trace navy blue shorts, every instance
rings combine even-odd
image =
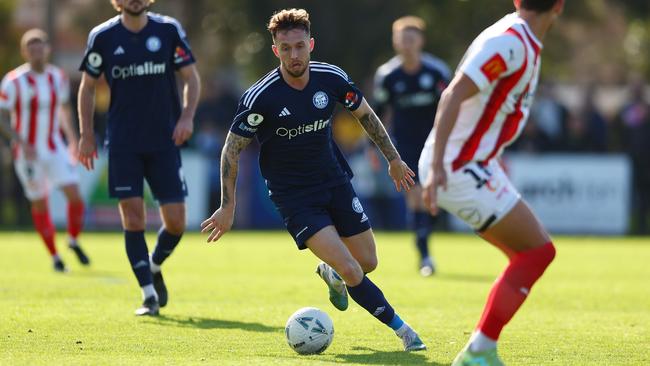
[[[124,199],[134,197],[143,197],[143,183],[145,178],[150,187],[154,197],[160,204],[184,202],[187,192],[185,181],[182,170],[180,150],[176,148],[166,150],[146,153],[121,151],[109,151],[109,195],[113,198]]]
[[[292,197],[272,198],[284,221],[285,226],[295,241],[300,251],[307,248],[305,242],[312,236],[325,227],[333,225],[341,237],[349,237],[371,229],[369,221],[350,182],[309,194]]]

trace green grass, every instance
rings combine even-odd
[[[480,314],[489,287],[506,262],[498,252],[471,235],[436,235],[434,246],[440,272],[433,278],[419,278],[415,269],[416,257],[408,234],[377,234],[380,266],[370,277],[378,284],[402,317],[418,330],[430,349],[424,353],[405,354],[397,337],[353,302],[347,312],[338,312],[328,303],[326,287],[313,272],[318,260],[308,252],[298,252],[286,232],[228,233],[219,244],[208,245],[200,235],[188,234],[163,269],[171,299],[159,318],[137,318],[131,314],[140,302],[140,292],[130,270],[120,234],[86,234],[82,240],[93,261],[91,269],[81,268],[66,248],[62,253],[71,271],[64,275],[55,274],[36,234],[0,232],[0,365],[105,365],[126,364],[151,365],[207,364],[230,365],[321,365],[330,364],[393,365],[421,364],[448,365],[467,339]],[[650,361],[650,239],[558,237],[558,258],[535,288],[522,310],[501,335],[500,354],[508,365],[647,365]],[[288,316],[303,306],[317,306],[332,316],[336,331],[333,343],[321,356],[297,356],[285,343],[283,329]],[[155,237],[149,236],[150,249]]]

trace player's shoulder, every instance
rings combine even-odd
[[[327,78],[342,79],[347,82],[350,80],[346,72],[341,68],[335,65],[323,62],[314,61],[310,61],[309,67],[310,71],[321,77]]]
[[[484,47],[493,48],[498,51],[501,48],[506,48],[510,49],[515,48],[524,48],[524,44],[521,37],[521,33],[523,32],[521,20],[515,13],[507,15],[483,31],[479,36],[476,41]]]
[[[274,68],[258,80],[250,87],[244,92],[239,102],[247,108],[252,108],[254,104],[260,100],[260,97],[268,95],[270,89],[281,78],[281,76],[278,68]]]
[[[425,68],[438,73],[444,77],[448,79],[451,77],[451,72],[447,64],[442,60],[428,53],[423,53],[421,57],[421,61]]]
[[[400,69],[402,65],[402,58],[396,55],[380,66],[378,68],[375,75],[375,78],[380,79],[384,79],[390,75],[396,73]]]
[[[185,32],[180,22],[176,19],[170,16],[165,15],[157,13],[149,12],[148,11],[147,15],[149,19],[158,24],[164,26],[169,27],[176,31],[181,38],[185,38],[186,36]]]
[[[104,22],[94,27],[90,32],[88,38],[88,46],[92,46],[99,36],[100,38],[102,34],[112,31],[120,22],[120,16],[118,15],[112,18],[111,18]]]
[[[2,81],[3,83],[12,82],[19,79],[20,78],[29,72],[30,69],[28,64],[26,63],[17,67],[10,71],[3,77]]]

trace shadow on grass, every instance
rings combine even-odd
[[[337,362],[348,363],[353,363],[373,365],[422,365],[445,366],[449,365],[427,360],[425,352],[384,351],[380,351],[365,347],[353,347],[353,351],[364,351],[364,353],[346,354],[339,354],[335,355]]]
[[[489,283],[494,282],[497,276],[489,275],[470,274],[462,273],[436,273],[433,279],[444,281],[451,281],[474,282]]]
[[[268,326],[260,323],[235,321],[208,318],[189,316],[176,316],[162,315],[151,318],[153,322],[158,323],[162,325],[169,326],[187,327],[203,329],[238,329],[246,331],[259,332],[281,332],[285,328],[274,326]]]

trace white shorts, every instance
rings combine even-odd
[[[447,174],[447,189],[438,188],[437,201],[438,206],[455,215],[475,230],[480,232],[485,230],[502,219],[516,204],[520,200],[521,196],[511,183],[502,168],[496,160],[491,160],[485,167],[473,161],[454,172],[450,167],[445,167]],[[422,185],[430,173],[431,162],[429,154],[422,154],[419,163],[420,178]]]
[[[31,201],[38,200],[46,198],[51,187],[60,187],[72,184],[77,184],[79,180],[75,167],[73,166],[67,151],[59,147],[56,152],[49,154],[45,157],[40,157],[33,161],[29,161],[23,158],[17,159],[14,163],[15,170],[23,188],[26,197]]]

